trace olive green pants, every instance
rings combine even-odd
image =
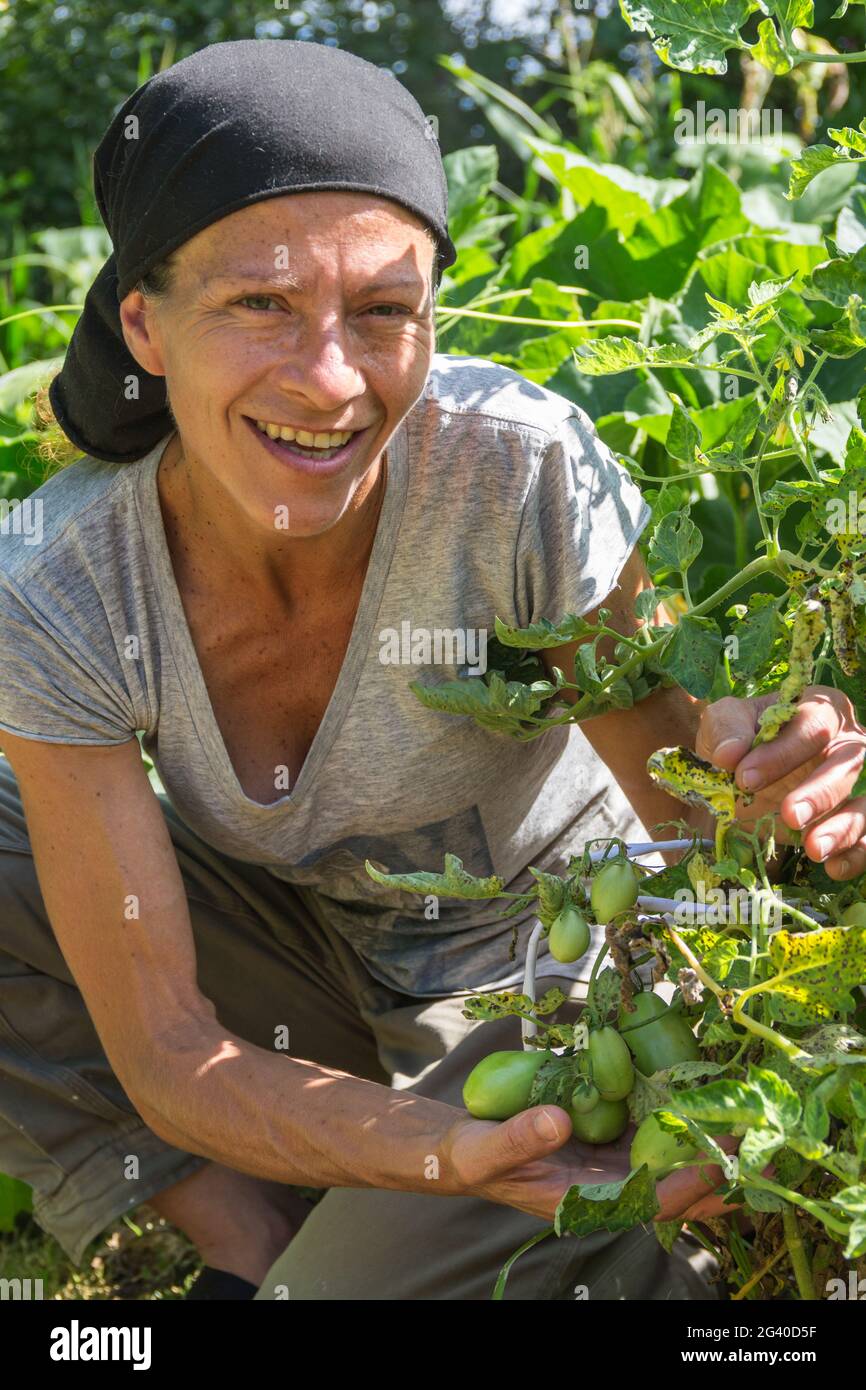
[[[163,1141],[143,1123],[114,1074],[47,919],[35,872],[16,782],[8,762],[0,757],[0,1170],[33,1186],[35,1218],[79,1264],[89,1243],[121,1215],[187,1176],[207,1161]],[[459,1106],[462,1081],[477,1059],[496,1048],[519,1046],[518,1024],[512,1019],[482,1025],[463,1019],[461,999],[422,1000],[396,992],[373,979],[346,941],[330,928],[313,896],[279,882],[265,870],[220,856],[195,836],[161,800],[186,888],[196,947],[199,985],[227,1029],[272,1052],[276,1027],[288,1027],[290,1054]],[[430,1165],[430,1195],[359,1189],[329,1189],[262,1284],[258,1299],[320,1300],[488,1299],[503,1261],[545,1223],[515,1210],[476,1198],[436,1197],[435,1162]],[[515,1264],[506,1297],[527,1299],[715,1299],[717,1291],[706,1282],[714,1262],[696,1243],[682,1241],[666,1256],[649,1228],[626,1234],[543,1240]],[[583,986],[563,985],[576,999]]]

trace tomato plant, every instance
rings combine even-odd
[[[772,828],[759,822],[750,838],[755,867],[744,866],[728,846],[733,790],[730,776],[708,767],[683,748],[652,755],[655,774],[686,802],[697,796],[718,817],[715,859],[695,831],[674,866],[644,872],[648,903],[613,918],[593,963],[584,1011],[576,1024],[554,1020],[566,996],[556,987],[536,999],[532,990],[481,994],[467,1000],[464,1011],[471,1019],[498,1019],[510,1014],[531,1021],[539,1036],[526,1036],[525,1052],[508,1054],[520,1067],[519,1084],[506,1076],[507,1099],[483,1112],[494,1119],[545,1102],[567,1109],[575,1136],[587,1143],[610,1143],[634,1123],[629,1177],[605,1187],[604,1203],[577,1185],[562,1196],[555,1227],[561,1234],[606,1228],[607,1221],[649,1223],[660,1208],[654,1185],[677,1163],[717,1164],[723,1173],[721,1196],[737,1195],[752,1224],[753,1236],[738,1234],[735,1259],[721,1229],[712,1233],[722,1274],[734,1288],[768,1286],[770,1297],[813,1298],[816,1284],[804,1251],[821,1249],[821,1278],[843,1277],[866,1253],[862,1195],[866,1181],[866,1037],[862,987],[866,977],[866,925],[862,920],[862,882],[839,885],[795,845],[778,880],[771,878]],[[403,889],[509,899],[501,882],[474,878],[450,855],[444,873],[391,876]],[[696,892],[709,880],[740,891],[722,921],[679,922],[671,894],[688,884]],[[560,878],[536,870],[536,893],[550,921],[552,905],[589,898],[592,884],[590,845]],[[649,945],[654,978],[673,987],[673,1005],[645,986],[635,969],[646,966]],[[726,1133],[740,1140],[737,1153],[727,1153],[718,1141]],[[656,1231],[669,1244],[680,1230],[675,1222]],[[499,1065],[494,1054],[476,1067],[473,1077]],[[628,848],[613,840],[602,852],[624,854]]]

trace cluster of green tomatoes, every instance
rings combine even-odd
[[[577,1050],[575,1083],[566,1105],[575,1138],[588,1144],[607,1144],[621,1138],[629,1123],[628,1099],[638,1072],[647,1077],[660,1070],[700,1058],[698,1042],[687,1020],[650,989],[634,995],[631,1008],[620,1007],[616,1026],[609,1024],[589,1030],[586,1047]],[[549,1047],[530,1050],[493,1052],[481,1060],[467,1077],[462,1094],[467,1111],[477,1119],[503,1121],[532,1106],[534,1082],[541,1068],[556,1056]],[[594,919],[601,925],[635,905],[638,895],[639,877],[628,860],[620,859],[604,865],[592,880],[590,903]],[[644,1164],[659,1179],[675,1164],[695,1157],[698,1151],[661,1129],[651,1114],[637,1127],[629,1156],[634,1170]],[[589,947],[591,936],[586,918],[573,904],[566,905],[551,925],[548,945],[552,956],[565,964],[579,959]]]

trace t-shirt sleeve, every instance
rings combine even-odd
[[[525,626],[545,618],[556,623],[566,612],[582,616],[604,602],[616,585],[620,574],[652,512],[634,481],[597,434],[587,414],[576,407],[545,444],[526,498],[517,542],[515,604],[519,625]]]
[[[76,602],[76,592],[46,592],[38,581],[21,589],[7,574],[0,573],[0,729],[22,737],[65,744],[108,745],[125,743],[135,736],[135,715],[120,672],[120,662],[108,630],[88,634],[83,605]]]

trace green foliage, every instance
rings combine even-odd
[[[670,66],[692,72],[723,74],[727,71],[729,52],[747,52],[774,75],[784,74],[809,57],[794,41],[794,29],[811,29],[815,21],[814,0],[687,0],[620,0],[621,11],[632,29],[649,35],[660,58]],[[745,35],[746,23],[757,14],[765,16],[757,24],[756,36],[750,41]],[[848,6],[844,1],[834,17],[843,16]]]

